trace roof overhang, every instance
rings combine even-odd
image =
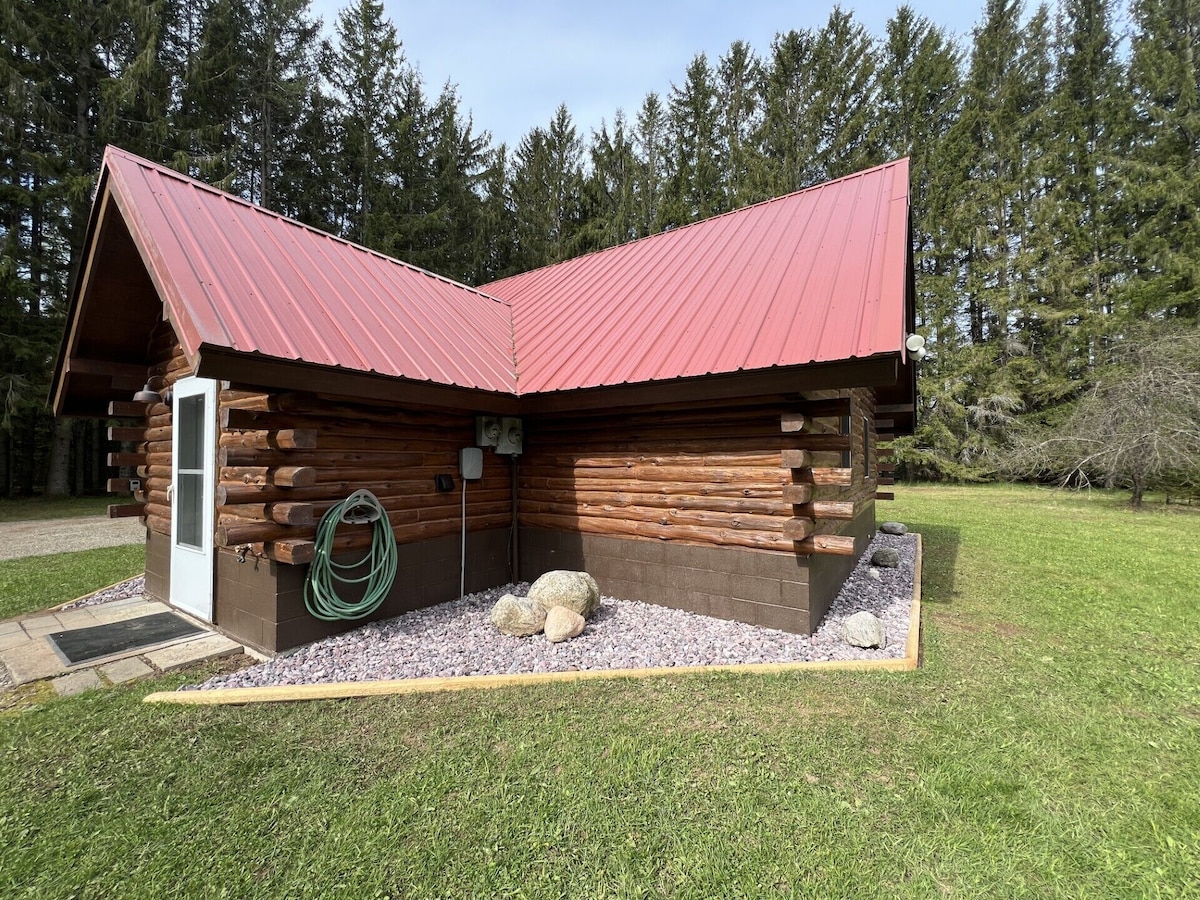
[[[56,416],[100,417],[106,415],[109,400],[130,395],[142,387],[147,377],[146,338],[165,309],[158,289],[142,261],[142,254],[122,215],[104,169],[85,234],[84,250],[71,282],[65,331],[54,365],[49,399]]]
[[[119,154],[113,163],[106,155],[85,235],[85,250],[72,283],[65,335],[55,363],[51,397],[56,415],[105,416],[110,400],[129,397],[143,385],[148,369],[146,338],[160,318],[173,326],[194,373],[248,387],[311,391],[390,403],[504,414],[541,414],[666,404],[701,403],[855,387],[875,387],[878,402],[897,409],[915,404],[915,369],[903,351],[903,336],[869,356],[673,377],[633,379],[600,385],[526,391],[517,377],[514,389],[470,387],[327,363],[315,363],[238,347],[198,326],[176,280],[189,277],[186,252],[179,265],[169,265],[155,242],[162,223],[137,207],[139,194],[122,180],[123,165],[154,166]],[[907,332],[915,329],[915,296],[911,250],[904,253],[902,300],[891,305],[895,332],[902,316]],[[905,239],[888,243],[890,259],[911,247],[911,216],[899,225]],[[916,417],[902,411],[894,416],[894,433],[910,433]],[[908,212],[906,183],[887,209]],[[208,291],[202,278],[190,290]]]
[[[202,344],[198,356],[197,375],[227,381],[240,388],[303,391],[399,405],[460,410],[516,416],[521,409],[517,395],[476,390],[407,379],[370,372],[363,372],[270,357],[259,354],[247,354]]]
[[[700,404],[778,395],[798,395],[810,392],[848,388],[889,386],[895,384],[901,370],[901,362],[897,354],[886,354],[866,359],[710,375],[698,377],[593,388],[527,394],[520,397],[522,412],[530,415],[676,404]]]

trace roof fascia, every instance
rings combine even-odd
[[[714,374],[685,379],[522,395],[521,412],[529,414],[542,414],[718,400],[734,400],[772,394],[860,387],[888,386],[897,383],[900,367],[899,354],[882,354],[865,359],[726,374]]]
[[[369,401],[505,415],[520,414],[521,402],[516,395],[477,390],[332,367],[239,352],[203,343],[198,352],[197,375],[247,386],[281,390],[295,390],[354,397]]]
[[[48,399],[56,416],[64,415],[68,376],[66,362],[78,344],[78,330],[82,315],[82,303],[92,275],[95,252],[99,244],[99,230],[110,203],[108,168],[106,164],[101,170],[94,199],[91,206],[80,257],[77,261],[70,284],[66,331],[59,345],[53,371]]]

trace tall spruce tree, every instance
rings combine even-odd
[[[181,106],[177,119],[182,136],[174,164],[187,173],[235,193],[248,192],[249,185],[240,165],[241,150],[247,143],[245,115],[247,103],[246,73],[254,62],[242,37],[250,30],[250,13],[246,0],[215,0],[201,12],[199,20],[199,43],[184,78],[181,94]]]
[[[1034,226],[1023,249],[1036,268],[1036,285],[1024,325],[1031,355],[1039,361],[1042,377],[1031,388],[1030,404],[1036,409],[1062,402],[1078,393],[1090,363],[1100,349],[1097,343],[1112,329],[1113,291],[1120,272],[1121,244],[1114,176],[1125,140],[1130,109],[1117,56],[1117,38],[1113,30],[1114,4],[1109,0],[1067,0],[1061,5],[1055,45],[1055,77],[1046,117],[1046,142],[1050,148],[1040,167],[1045,190],[1034,211]]]
[[[635,176],[635,228],[639,238],[661,230],[662,214],[670,148],[669,129],[666,110],[658,94],[651,92],[644,99],[636,119],[633,143],[636,163]]]
[[[1131,9],[1135,25],[1129,75],[1134,116],[1132,145],[1121,167],[1121,189],[1132,218],[1126,279],[1121,292],[1132,316],[1195,319],[1200,315],[1200,156],[1200,62],[1197,58],[1197,37],[1200,33],[1200,5],[1190,0],[1137,0]]]
[[[634,148],[623,112],[619,110],[614,116],[611,134],[606,123],[602,122],[599,130],[593,133],[589,153],[591,164],[583,185],[584,223],[580,233],[579,249],[583,251],[610,247],[638,237],[636,194],[638,168]]]
[[[718,86],[718,113],[719,163],[724,194],[722,208],[728,211],[765,198],[762,189],[762,155],[757,142],[761,132],[763,75],[761,62],[746,42],[736,40],[720,59],[717,72]]]
[[[382,0],[357,0],[339,12],[335,28],[337,39],[328,70],[328,78],[341,105],[339,128],[342,143],[339,153],[342,183],[347,194],[341,230],[343,234],[367,246],[374,246],[374,235],[371,229],[373,204],[385,188],[380,159],[386,131],[396,114],[396,92],[405,65],[395,27],[383,14]]]
[[[664,225],[680,225],[706,218],[723,210],[725,202],[721,184],[717,91],[713,72],[705,55],[701,53],[696,55],[688,67],[683,85],[672,86],[669,103],[672,154],[663,213]]]
[[[514,263],[520,271],[560,261],[572,255],[581,224],[581,192],[583,180],[582,160],[583,148],[566,106],[560,104],[548,128],[535,127],[523,138],[514,155],[510,192],[517,237]]]
[[[296,141],[316,75],[315,47],[319,24],[307,16],[309,0],[249,0],[248,31],[243,37],[248,54],[255,63],[245,70],[246,136],[240,164],[247,174],[247,198],[270,209],[286,209],[295,205],[295,197],[276,196],[278,187],[287,187],[280,177],[285,159],[303,150]]]

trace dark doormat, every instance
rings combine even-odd
[[[200,633],[204,631],[172,612],[163,612],[113,623],[52,633],[48,636],[71,665]]]

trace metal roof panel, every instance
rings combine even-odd
[[[520,395],[862,358],[883,353],[903,353],[908,247],[908,160],[902,160],[664,233],[506,279],[475,290],[300,224],[123,151],[110,147],[105,156],[106,181],[192,361],[201,345],[440,384]]]
[[[463,387],[511,393],[516,390],[510,314],[504,301],[310,228],[115,148],[109,148],[105,158],[113,191],[162,297],[168,304],[185,350],[193,357],[202,343],[238,351]]]
[[[492,283],[480,289],[511,303],[522,394],[632,383],[903,353],[906,260],[908,253],[908,159],[902,159],[854,175],[633,242]]]

